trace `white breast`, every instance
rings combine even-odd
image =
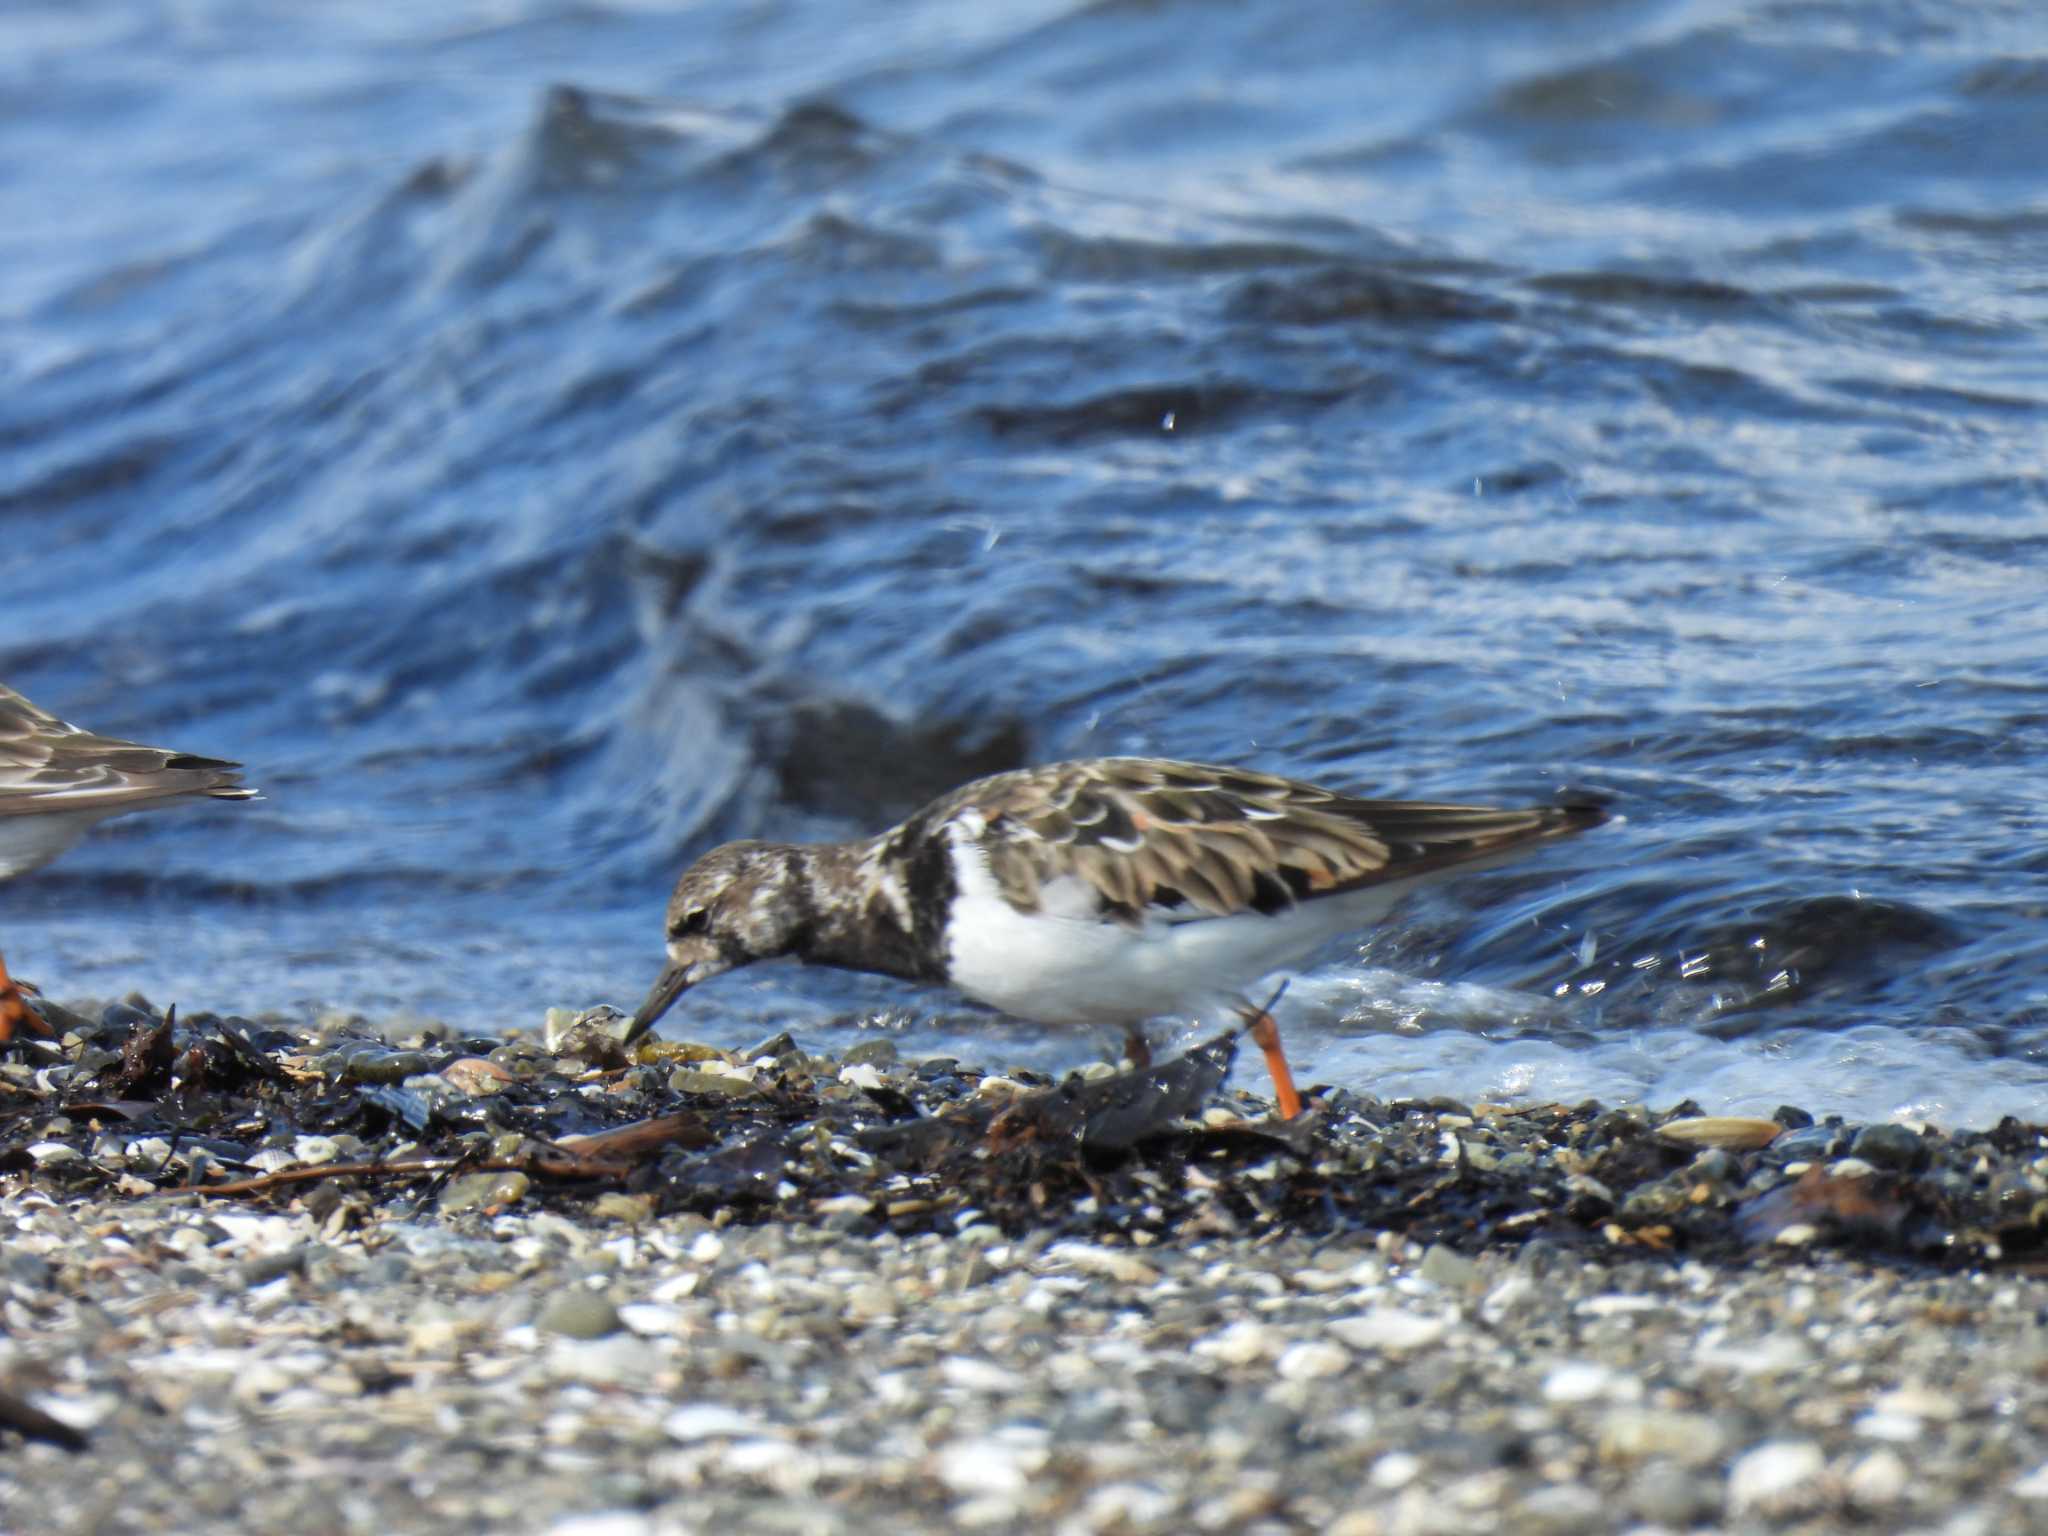
[[[1099,917],[1096,893],[1078,878],[1057,879],[1043,888],[1038,912],[1021,913],[1004,898],[980,849],[959,835],[951,845],[957,891],[946,934],[951,983],[968,996],[1020,1018],[1055,1024],[1127,1024],[1162,1016],[1196,1017],[1228,1009],[1263,976],[1296,965],[1335,938],[1375,924],[1410,886],[1406,881],[1316,900],[1271,916],[1250,912],[1225,918],[1156,916],[1135,929]]]

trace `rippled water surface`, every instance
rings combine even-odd
[[[1126,751],[1236,761],[1388,794],[1542,800],[1566,783],[1609,792],[1625,822],[1433,896],[1294,983],[1282,1014],[1304,1076],[1384,1093],[1673,1100],[1982,1123],[2048,1097],[2048,157],[2048,21],[2034,5],[1466,3],[1431,7],[1156,4],[841,7],[518,3],[282,9],[248,0],[96,7],[30,1],[0,11],[8,101],[0,175],[0,678],[93,727],[247,760],[265,801],[122,821],[0,897],[8,957],[60,996],[141,988],[189,1007],[402,1010],[489,1027],[558,1003],[635,1002],[658,966],[661,902],[679,865],[715,838],[873,831],[964,776],[1022,761]],[[777,967],[731,976],[684,1001],[671,1028],[735,1046],[787,1021],[820,1049],[887,1028],[911,1051],[1063,1066],[1099,1050],[888,982]]]

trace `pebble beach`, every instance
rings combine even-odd
[[[1747,1123],[1622,1108],[1391,1104],[1330,1090],[1287,1127],[1220,1087],[1221,1047],[1142,1076],[1095,1067],[1059,1084],[898,1058],[888,1041],[846,1063],[773,1039],[756,1054],[666,1043],[608,1062],[605,1019],[557,1015],[530,1039],[382,1038],[358,1019],[304,1028],[207,1016],[168,1022],[139,1000],[60,1013],[65,1035],[0,1067],[5,1309],[0,1385],[86,1434],[84,1450],[10,1437],[0,1483],[7,1531],[778,1531],[1347,1532],[2019,1531],[2048,1528],[2048,1296],[2033,1263],[2041,1134],[1788,1124],[1760,1148]],[[666,1136],[604,1165],[578,1131],[535,1159],[532,1124],[565,1111]],[[242,1196],[190,1189],[275,1179]]]

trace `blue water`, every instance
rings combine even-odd
[[[79,8],[52,0],[1,9],[0,678],[92,727],[247,761],[265,801],[121,821],[0,898],[9,961],[61,997],[144,990],[160,1003],[532,1024],[549,1004],[635,1003],[656,970],[665,889],[690,854],[727,835],[830,836],[875,829],[967,775],[1027,760],[1130,751],[1235,761],[1389,794],[1543,800],[1565,783],[1610,792],[1624,823],[1438,895],[1294,984],[1283,1019],[1304,1077],[1380,1092],[1806,1107],[1967,1125],[2048,1108],[2048,19],[2028,5],[1481,3],[1406,8],[1189,3],[636,6],[545,1],[304,8],[231,0]],[[878,980],[776,967],[730,977],[683,1002],[669,1028],[736,1046],[786,1022],[820,1049],[889,1028],[909,1051],[1059,1066],[1099,1052]]]

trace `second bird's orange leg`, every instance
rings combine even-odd
[[[1291,1120],[1301,1113],[1303,1106],[1281,1044],[1277,1025],[1268,1011],[1261,1009],[1248,1023],[1248,1034],[1261,1049],[1273,1081],[1279,1117]]]

